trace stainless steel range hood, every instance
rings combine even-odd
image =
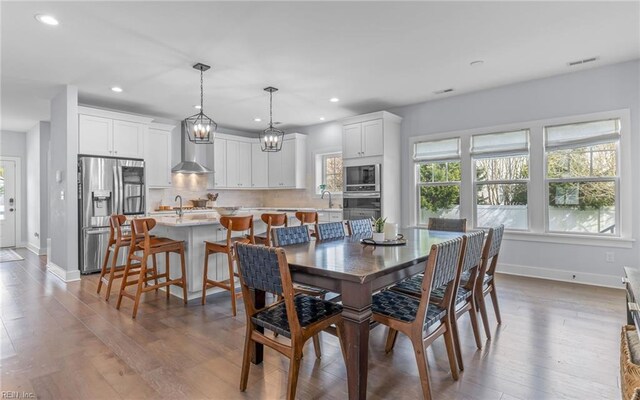
[[[188,136],[184,130],[184,126],[183,125],[181,135],[181,162],[176,165],[172,168],[172,173],[201,174],[210,174],[214,172],[210,169],[198,161],[203,161],[206,156],[206,149],[208,145],[196,144],[189,141]]]

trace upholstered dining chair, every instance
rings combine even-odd
[[[397,336],[397,332],[401,332],[409,337],[413,347],[423,392],[424,399],[431,399],[430,381],[425,351],[425,347],[430,346],[438,337],[443,336],[445,343],[453,380],[458,380],[459,375],[456,360],[456,353],[453,335],[453,313],[451,309],[454,282],[461,264],[460,260],[466,239],[463,236],[432,246],[426,264],[421,289],[424,295],[418,298],[392,290],[384,290],[374,295],[372,304],[373,320],[389,327],[385,352],[389,352],[393,349]],[[432,289],[446,287],[443,299],[437,305],[429,302]]]
[[[428,223],[428,229],[431,230],[443,231],[462,232],[466,232],[466,219],[440,218],[429,218]]]
[[[245,391],[247,386],[250,366],[251,348],[254,343],[260,343],[277,351],[290,359],[287,388],[287,399],[293,400],[295,396],[303,346],[309,338],[316,337],[319,332],[335,324],[340,339],[342,330],[341,305],[296,292],[293,287],[291,276],[284,249],[237,243],[235,247],[238,260],[239,277],[245,301],[246,319],[246,333],[240,385],[240,390]],[[253,288],[274,294],[283,300],[260,309],[256,308],[250,293]],[[268,329],[290,339],[289,345],[264,334],[260,328]],[[340,341],[344,356],[343,340]]]
[[[474,299],[475,293],[475,281],[480,267],[483,250],[484,231],[479,230],[465,235],[466,236],[462,266],[456,276],[454,283],[454,292],[457,296],[453,297],[453,303],[451,308],[455,313],[455,318],[452,324],[457,359],[460,370],[464,369],[461,350],[457,320],[462,316],[468,312],[470,317],[474,338],[478,349],[482,349],[476,306]],[[389,288],[418,298],[422,297],[422,280],[419,276],[414,276],[399,283]],[[430,302],[436,304],[440,303],[445,295],[447,288],[440,287],[432,290],[430,297]],[[464,275],[467,280],[464,284],[460,283]]]
[[[317,239],[320,241],[339,239],[344,238],[345,236],[344,226],[342,222],[330,222],[328,223],[321,223],[316,225],[316,229]]]
[[[369,219],[359,219],[357,220],[348,220],[347,223],[348,233],[350,236],[357,235],[372,235],[373,231],[372,226],[372,221]]]

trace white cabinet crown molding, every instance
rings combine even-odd
[[[78,106],[78,114],[94,116],[124,121],[140,123],[145,124],[150,124],[154,119],[153,117],[149,117],[122,112],[102,109],[84,106]]]
[[[343,118],[338,121],[344,125],[346,125],[365,122],[376,119],[383,119],[387,122],[391,122],[400,124],[402,122],[403,118],[397,115],[391,113],[387,111],[381,111],[349,117]]]

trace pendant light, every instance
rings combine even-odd
[[[201,63],[197,63],[192,68],[199,70],[201,75],[200,84],[200,112],[183,120],[183,127],[188,136],[189,141],[198,144],[213,144],[217,125],[215,121],[204,114],[203,101],[203,72],[209,70],[210,66]]]
[[[272,96],[278,89],[274,87],[268,87],[263,89],[270,93],[270,118],[269,127],[260,133],[260,138],[261,148],[263,152],[277,152],[281,150],[283,142],[284,134],[282,130],[277,129],[273,127],[272,108]]]

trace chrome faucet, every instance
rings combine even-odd
[[[325,192],[326,193],[329,195],[329,208],[333,208],[332,194],[328,191],[327,190],[323,190],[321,194],[321,199],[324,199]]]
[[[177,195],[174,200],[174,201],[178,201],[179,199],[179,208],[180,209],[176,210],[176,214],[181,218],[183,215],[183,200],[181,196],[179,195]]]

